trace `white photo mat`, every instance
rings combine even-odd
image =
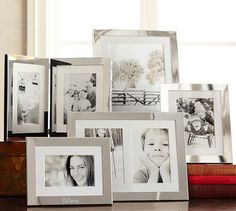
[[[66,130],[67,126],[64,124],[64,120],[63,116],[64,112],[64,80],[65,74],[71,75],[73,78],[72,74],[84,74],[95,73],[96,75],[96,111],[103,111],[104,106],[103,103],[103,98],[104,100],[103,93],[103,67],[101,66],[87,66],[89,65],[83,66],[68,66],[60,65],[62,66],[57,66],[57,76],[56,81],[57,79],[56,85],[57,83],[56,98],[56,119],[57,123],[56,128],[57,126],[57,132],[66,132]]]
[[[52,138],[42,137],[26,137],[27,163],[27,206],[52,205],[81,205],[104,204],[112,204],[113,201],[111,185],[110,143],[108,138],[74,138],[56,137]]]
[[[176,146],[176,136],[175,125],[174,121],[160,121],[152,120],[154,121],[144,120],[108,120],[110,121],[102,120],[76,120],[76,137],[84,138],[84,132],[86,128],[123,128],[123,151],[124,155],[123,159],[124,167],[124,176],[125,180],[124,185],[117,181],[113,178],[113,191],[116,192],[171,192],[178,192],[179,188],[178,168]],[[169,151],[170,157],[171,179],[171,183],[143,184],[137,184],[132,182],[133,175],[135,171],[132,167],[134,166],[134,156],[133,145],[137,145],[134,147],[141,149],[140,141],[137,143],[133,142],[132,130],[137,129],[147,129],[150,128],[167,128],[169,132]]]
[[[105,29],[100,30],[98,29],[93,31],[93,56],[99,56],[110,57],[113,63],[112,70],[112,111],[147,112],[160,112],[160,85],[163,83],[179,83],[178,70],[178,57],[176,36],[175,32],[162,31],[132,30]]]
[[[232,163],[232,146],[230,122],[229,93],[227,84],[161,84],[161,108],[162,112],[172,112],[177,111],[177,105],[180,105],[180,109],[185,117],[182,118],[185,122],[188,118],[191,128],[185,127],[186,132],[189,134],[187,143],[185,135],[186,157],[186,161],[189,163]],[[201,127],[196,130],[192,123],[197,117],[198,121],[198,126],[199,128],[199,122],[203,122],[200,125]],[[188,107],[181,106],[182,100]],[[175,102],[177,98],[179,102]],[[186,109],[190,106],[190,110]]]
[[[36,196],[74,196],[81,195],[79,196],[103,195],[102,174],[102,166],[101,147],[91,147],[93,146],[85,147],[80,146],[76,147],[49,147],[45,147],[41,146],[36,148],[36,167],[37,165],[36,172]],[[80,186],[82,187],[45,187],[45,159],[44,161],[46,155],[90,155],[94,156],[95,187]]]
[[[212,98],[214,103],[213,102],[214,110],[214,123],[215,133],[213,143],[216,143],[210,148],[193,148],[189,149],[187,145],[187,141],[188,137],[186,132],[185,134],[186,152],[186,154],[191,155],[223,155],[223,151],[222,132],[222,128],[221,109],[222,111],[221,104],[221,99],[220,92],[218,91],[213,91],[209,92],[203,91],[178,91],[172,90],[174,91],[169,91],[169,111],[176,112],[177,112],[177,110],[176,99],[181,98],[187,99],[190,98]]]
[[[42,65],[30,64],[26,64],[14,63],[13,66],[13,100],[12,107],[13,105],[12,124],[12,131],[16,133],[25,133],[30,131],[30,133],[37,133],[44,132],[44,116],[45,96],[45,67]],[[38,112],[39,117],[38,124],[28,123],[26,123],[22,125],[18,125],[17,120],[17,116],[18,96],[18,88],[19,90],[18,83],[18,74],[20,73],[34,73],[39,74],[39,114]]]

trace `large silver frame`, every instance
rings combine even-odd
[[[113,190],[113,195],[114,201],[140,201],[177,200],[188,200],[188,189],[186,164],[185,155],[185,150],[183,146],[183,120],[182,122],[183,117],[181,113],[140,113],[114,112],[106,113],[102,112],[98,113],[69,113],[68,120],[69,118],[68,127],[68,136],[75,137],[76,133],[76,121],[79,120],[124,120],[148,120],[152,121],[155,120],[166,121],[173,120],[175,125],[176,134],[176,146],[178,169],[178,174],[179,192],[158,192],[158,190],[155,192],[132,192],[132,190],[125,192],[114,192]],[[120,121],[120,127],[122,127],[122,121]],[[145,127],[145,125],[142,126]]]
[[[168,74],[171,76],[167,79],[166,79],[165,83],[178,83],[179,81],[178,59],[178,52],[177,47],[176,32],[160,31],[137,30],[118,30],[106,29],[104,30],[94,30],[93,33],[93,52],[94,56],[97,56],[110,57],[108,50],[109,41],[110,40],[106,41],[106,46],[104,46],[104,44],[102,40],[104,38],[118,38],[116,39],[122,38],[122,37],[127,39],[144,38],[150,38],[150,42],[154,45],[159,44],[154,41],[152,41],[152,38],[169,38],[170,64],[168,64],[172,67],[168,70]],[[122,45],[122,40],[121,43]]]
[[[209,92],[216,91],[220,92],[220,96],[221,102],[220,101],[221,111],[220,115],[222,122],[222,132],[223,154],[215,155],[186,155],[186,159],[188,163],[232,163],[233,160],[232,155],[232,145],[231,136],[230,119],[229,96],[228,89],[228,85],[222,84],[165,84],[161,85],[161,99],[162,97],[161,106],[163,112],[169,111],[172,112],[174,111],[169,109],[170,104],[168,98],[170,90],[171,91],[200,91]]]
[[[94,138],[40,138],[33,138],[31,137],[26,140],[27,146],[27,206],[50,205],[64,205],[97,204],[112,204],[111,180],[110,161],[110,153],[109,138],[98,138],[98,140]],[[53,151],[53,147],[63,146],[66,151],[66,147],[70,146],[80,147],[78,146],[88,147],[92,147],[96,146],[101,147],[102,167],[102,181],[103,193],[102,195],[74,196],[57,196],[57,193],[55,191],[55,196],[37,196],[36,193],[36,157],[36,148],[41,146],[48,147]],[[70,154],[70,152],[67,153]]]

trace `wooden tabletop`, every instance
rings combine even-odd
[[[236,199],[226,199],[222,200],[218,199],[196,199],[184,202],[138,202],[140,203],[134,202],[135,203],[129,202],[130,203],[124,202],[116,202],[111,206],[54,206],[28,207],[27,209],[26,202],[26,197],[0,197],[0,209],[5,211],[9,210],[14,211],[21,211],[25,210],[30,211],[138,211],[145,210],[152,211],[161,210],[172,211],[202,210],[206,211],[211,210],[217,211],[218,210],[236,210]]]

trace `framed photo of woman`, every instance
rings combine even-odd
[[[98,138],[98,140],[89,138],[85,139],[73,138],[27,138],[27,197],[28,195],[27,203],[29,206],[40,205],[65,205],[88,204],[112,204],[111,183],[110,161],[109,144],[109,140],[106,138]]]

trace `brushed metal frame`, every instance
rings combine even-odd
[[[182,91],[207,91],[209,92],[214,91],[218,91],[220,92],[221,102],[221,109],[222,129],[223,155],[186,155],[186,159],[188,163],[231,163],[233,162],[232,153],[232,143],[231,136],[230,119],[229,96],[228,89],[228,85],[224,84],[162,84],[161,87],[161,99],[162,97],[161,106],[161,111],[165,112],[170,110],[169,109],[168,95],[169,91],[177,91],[175,90]]]
[[[65,138],[59,137],[55,138],[33,137],[28,137],[26,142],[27,152],[27,206],[52,205],[80,205],[103,204],[113,204],[111,186],[110,151],[109,140],[108,138],[95,138]],[[102,165],[102,177],[103,195],[99,196],[95,195],[83,196],[57,196],[57,192],[54,196],[36,196],[36,170],[37,166],[35,165],[36,159],[36,148],[41,146],[52,148],[58,146],[64,146],[66,151],[66,146],[77,146],[75,147],[84,146],[88,147],[93,146],[97,146],[101,147]],[[67,153],[70,154],[70,152]]]
[[[172,120],[175,122],[176,136],[176,145],[178,168],[178,174],[179,192],[157,192],[140,192],[113,192],[114,201],[154,201],[177,200],[189,200],[188,190],[186,162],[185,149],[183,146],[184,142],[183,132],[183,115],[180,113],[139,113],[117,112],[113,112],[107,113],[103,112],[91,113],[86,113],[80,112],[74,113],[70,112],[68,116],[68,137],[75,137],[76,133],[76,120],[151,120],[149,121],[158,120],[163,121],[168,120],[166,121]],[[122,121],[120,121],[121,126],[122,128]]]

